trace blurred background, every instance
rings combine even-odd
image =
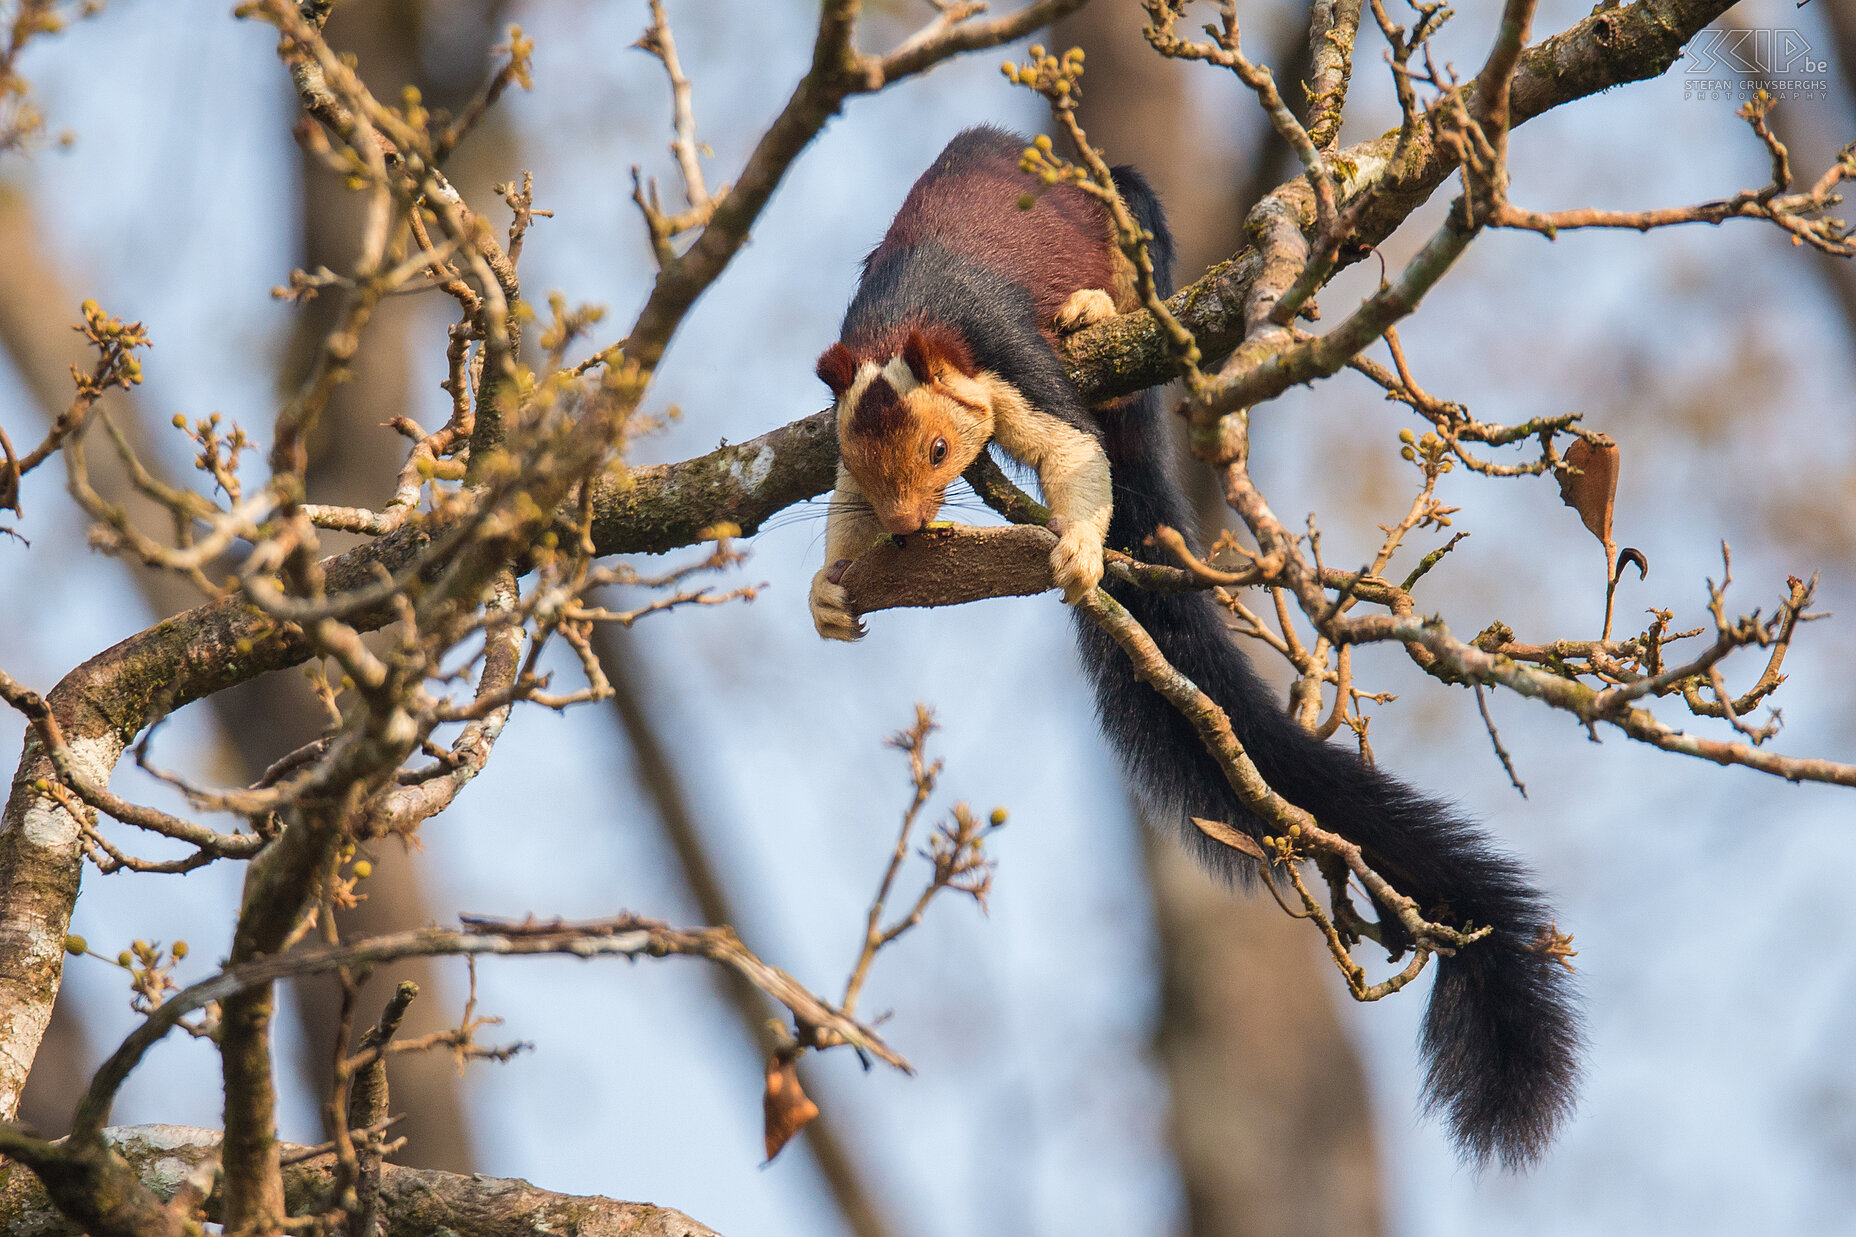
[[[1424,678],[1397,651],[1367,650],[1355,681],[1399,696],[1373,714],[1378,760],[1465,807],[1538,872],[1577,945],[1591,1044],[1582,1107],[1548,1160],[1527,1177],[1471,1173],[1415,1108],[1420,989],[1355,1007],[1307,926],[1209,885],[1140,825],[1096,732],[1061,607],[1051,597],[879,615],[857,647],[817,641],[803,599],[822,552],[823,501],[791,511],[751,542],[743,581],[770,584],[757,603],[660,616],[605,637],[615,705],[519,713],[488,770],[409,855],[381,852],[350,934],[476,913],[730,919],[758,952],[830,995],[848,971],[907,790],[902,759],[881,745],[924,700],[942,720],[943,797],[1010,809],[988,916],[950,900],[877,964],[864,1003],[920,1075],[862,1074],[848,1054],[809,1059],[807,1082],[827,1114],[769,1167],[760,1164],[759,1010],[698,965],[486,961],[478,1003],[534,1051],[458,1076],[448,1059],[396,1060],[394,1108],[409,1111],[407,1161],[676,1206],[725,1234],[1188,1233],[1192,1235],[1846,1232],[1856,1190],[1856,922],[1848,912],[1856,799],[1655,752],[1503,694],[1491,707],[1530,798],[1509,786],[1467,693]],[[1492,421],[1577,410],[1622,444],[1617,533],[1653,565],[1619,590],[1621,628],[1655,605],[1698,627],[1724,539],[1734,546],[1732,609],[1773,608],[1789,574],[1823,573],[1818,610],[1856,611],[1856,269],[1792,247],[1776,228],[1740,223],[1648,234],[1484,235],[1402,332],[1420,381]],[[131,409],[150,455],[183,474],[189,453],[168,419],[221,411],[267,442],[271,414],[322,319],[268,296],[293,267],[343,266],[353,203],[291,140],[296,113],[270,28],[232,20],[226,0],[115,0],[103,15],[31,48],[23,67],[70,146],[0,163],[0,422],[28,443],[67,396],[80,299],[146,323],[156,341]],[[675,181],[662,69],[632,45],[649,19],[644,4],[530,0],[354,0],[330,27],[384,99],[415,83],[429,105],[456,104],[478,86],[510,21],[536,39],[535,91],[509,94],[455,164],[468,198],[529,168],[543,209],[522,259],[526,292],[610,305],[609,328],[636,311],[652,273],[628,169]],[[652,402],[681,415],[634,459],[675,461],[820,408],[812,366],[906,187],[955,131],[984,120],[1036,131],[1041,110],[997,72],[1004,48],[852,104],[798,162],[748,246],[675,341]],[[1293,171],[1249,96],[1211,69],[1163,63],[1143,45],[1135,0],[1099,0],[1044,42],[1088,48],[1084,122],[1113,160],[1141,164],[1171,206],[1188,278],[1240,245],[1243,211]],[[1513,138],[1514,200],[1536,209],[1683,205],[1765,183],[1768,160],[1726,93],[1696,89],[1695,62],[1532,121]],[[1455,472],[1442,485],[1468,538],[1423,584],[1419,601],[1468,634],[1499,618],[1526,640],[1596,637],[1603,608],[1603,555],[1547,479],[1494,480]],[[1285,521],[1318,512],[1328,562],[1363,561],[1416,486],[1395,436],[1413,418],[1347,374],[1260,410],[1253,468]],[[0,542],[0,662],[41,691],[79,661],[194,599],[88,550],[52,467],[26,482],[25,546]],[[801,2],[672,4],[713,184],[729,181],[807,63],[816,12]],[[445,302],[408,297],[378,319],[316,460],[322,500],[378,503],[403,452],[389,416],[441,423]],[[1845,4],[1746,0],[1726,25],[1796,33],[1810,51],[1774,121],[1807,181],[1856,133],[1856,18]],[[226,865],[185,877],[89,875],[73,928],[108,955],[137,937],[190,941],[193,979],[227,948],[239,871]],[[180,713],[154,739],[157,763],[238,782],[316,727],[300,675],[281,674]],[[1787,661],[1780,750],[1850,760],[1856,753],[1852,616],[1808,626]],[[119,971],[76,958],[29,1093],[29,1116],[56,1129],[76,1084],[133,1023]],[[168,1041],[129,1082],[116,1119],[218,1125],[218,1064],[204,1043]],[[295,989],[284,1137],[315,1143],[328,992]],[[1304,77],[1305,7],[1249,3],[1244,43],[1288,84]],[[1369,17],[1357,53],[1346,142],[1397,123],[1382,43]],[[421,968],[420,1030],[454,1023],[466,993],[462,964]],[[1466,77],[1483,58],[1495,17],[1478,9],[1452,21],[1436,46]],[[864,45],[887,46],[929,16],[926,4],[873,4]],[[1446,191],[1383,249],[1395,268],[1435,225]],[[1331,321],[1378,277],[1366,262],[1323,296]],[[1545,2],[1536,36],[1576,21],[1589,4]],[[116,788],[161,803],[163,790],[126,767]],[[17,751],[20,719],[2,714],[0,744]]]

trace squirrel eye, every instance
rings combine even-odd
[[[936,438],[930,449],[930,461],[932,466],[939,466],[945,459],[948,452],[948,444],[945,438]]]

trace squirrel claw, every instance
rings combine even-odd
[[[822,569],[815,575],[809,597],[811,611],[817,633],[823,638],[850,641],[860,639],[865,633],[865,628],[856,614],[851,610],[848,592],[838,581],[849,561],[841,560]]]

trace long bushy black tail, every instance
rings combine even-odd
[[[1506,1167],[1522,1167],[1541,1155],[1574,1102],[1580,1032],[1570,973],[1538,946],[1553,917],[1523,868],[1497,851],[1471,822],[1294,723],[1234,643],[1215,601],[1206,592],[1164,595],[1111,582],[1108,589],[1150,633],[1166,657],[1224,709],[1239,740],[1272,787],[1328,828],[1362,847],[1367,862],[1434,920],[1458,926],[1492,926],[1493,933],[1440,960],[1422,1034],[1426,1106],[1441,1110],[1461,1152],[1480,1165],[1497,1156]],[[1079,644],[1096,689],[1100,722],[1152,814],[1178,821],[1209,867],[1230,877],[1249,876],[1248,861],[1185,823],[1188,815],[1218,820],[1259,835],[1263,827],[1241,803],[1188,721],[1134,674],[1127,657],[1091,621],[1078,615]],[[1108,543],[1143,558],[1156,555],[1143,541],[1161,522],[1185,531],[1193,522],[1167,456],[1158,392],[1147,392],[1104,414],[1105,442],[1113,471],[1115,508]],[[1164,240],[1165,221],[1144,181],[1117,168],[1118,186],[1148,230]],[[1171,256],[1169,242],[1154,246],[1157,267]]]

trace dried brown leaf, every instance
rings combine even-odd
[[[1193,825],[1210,838],[1260,861],[1268,862],[1268,858],[1258,843],[1251,837],[1223,822],[1196,817],[1190,818]]]
[[[1574,441],[1565,453],[1565,461],[1572,468],[1559,470],[1558,477],[1562,501],[1579,513],[1586,527],[1604,546],[1609,561],[1614,544],[1612,530],[1615,500],[1619,469],[1619,450],[1615,441],[1604,435],[1596,434],[1589,438],[1580,438]]]
[[[798,1080],[795,1062],[781,1061],[777,1056],[768,1063],[763,1101],[765,1147],[768,1162],[773,1160],[790,1140],[806,1125],[819,1115],[819,1108],[804,1092]]]

